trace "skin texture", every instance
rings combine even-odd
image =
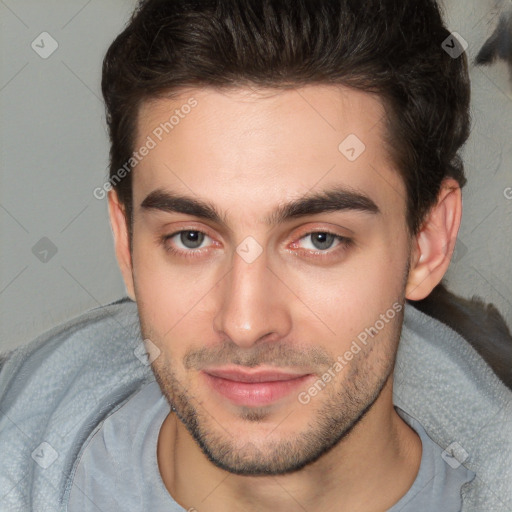
[[[177,410],[164,420],[158,442],[158,461],[163,482],[175,500],[184,507],[204,511],[258,510],[359,511],[387,510],[407,492],[416,477],[421,457],[421,440],[397,415],[392,402],[392,373],[401,329],[405,297],[416,300],[426,296],[446,272],[460,222],[461,196],[456,181],[445,179],[438,201],[418,234],[412,237],[406,227],[405,188],[386,151],[382,136],[384,109],[377,97],[347,88],[318,85],[283,91],[191,89],[176,97],[145,103],[140,111],[136,147],[140,147],[157,126],[193,97],[198,103],[144,158],[133,171],[133,245],[131,253],[123,210],[114,191],[108,197],[117,255],[129,295],[137,301],[143,335],[161,352],[151,365],[163,393]],[[309,377],[289,394],[264,405],[238,405],[215,390],[202,370],[229,364],[245,368],[274,368]],[[339,186],[369,198],[379,212],[349,209],[304,215],[270,226],[264,220],[280,205]],[[209,203],[219,212],[222,222],[160,209],[144,200],[155,190],[178,194]],[[338,147],[352,133],[364,143],[366,149],[351,162]],[[341,370],[334,366],[366,329],[378,327]],[[330,369],[332,378],[315,394],[307,390]],[[194,244],[176,233],[185,229]],[[310,401],[298,400],[309,392]]]

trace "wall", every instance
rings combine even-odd
[[[133,2],[72,0],[29,0],[18,2],[6,0],[0,4],[0,26],[2,59],[0,87],[1,133],[0,241],[0,349],[5,350],[30,340],[38,334],[87,309],[107,303],[123,295],[124,289],[114,257],[105,201],[93,198],[93,189],[104,182],[107,170],[108,144],[99,84],[102,58],[114,35],[121,30],[133,6]],[[39,36],[46,31],[56,43],[47,35]]]

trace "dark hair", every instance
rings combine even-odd
[[[451,33],[444,26],[439,6],[432,0],[146,0],[140,2],[127,26],[108,49],[103,64],[102,86],[111,143],[110,156],[110,183],[115,185],[131,227],[132,204],[131,173],[117,183],[112,182],[118,170],[127,164],[134,150],[139,107],[146,100],[164,95],[168,97],[190,87],[240,87],[287,88],[313,84],[339,84],[378,95],[386,109],[385,136],[389,152],[406,186],[408,223],[411,233],[417,233],[427,212],[435,204],[443,177],[454,177],[462,187],[465,182],[462,162],[457,153],[469,135],[469,107],[470,91],[466,55],[449,54],[442,46]],[[452,37],[447,46],[458,48],[460,44]]]

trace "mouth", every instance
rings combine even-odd
[[[206,369],[201,372],[209,387],[236,405],[245,406],[262,406],[269,405],[289,395],[300,387],[306,386],[309,380],[315,379],[312,373],[299,373],[269,368],[257,368],[249,369],[237,367],[216,368]]]

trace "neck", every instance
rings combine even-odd
[[[229,473],[210,462],[175,414],[169,414],[162,426],[158,442],[158,460],[163,482],[174,499],[185,508],[205,512],[234,512],[242,509],[249,512],[267,510],[293,511],[304,509],[310,512],[351,511],[382,511],[392,507],[408,491],[415,479],[420,465],[422,449],[419,437],[397,414],[392,404],[392,378],[387,384],[372,407],[351,432],[332,449],[315,462],[296,472],[277,476],[242,476]]]

